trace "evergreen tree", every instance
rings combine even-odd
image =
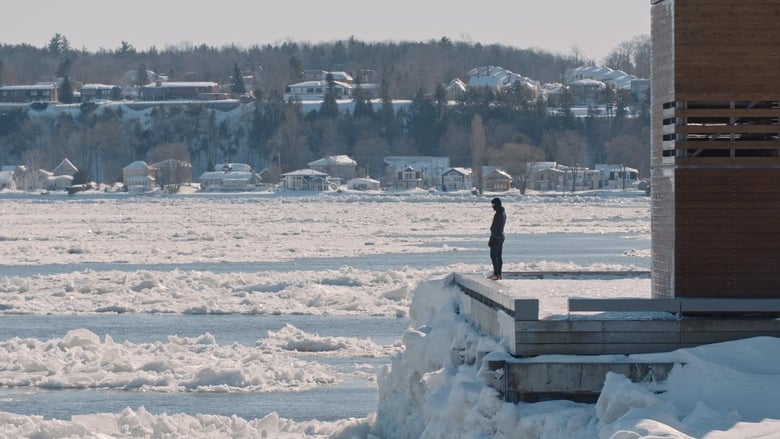
[[[335,82],[333,75],[329,72],[326,76],[326,91],[321,105],[319,111],[319,115],[328,118],[337,118],[339,115],[339,109],[336,101]]]
[[[374,119],[376,115],[371,102],[362,88],[358,85],[354,92],[354,103],[353,118],[365,118]]]
[[[120,46],[117,48],[116,53],[118,55],[126,55],[135,54],[136,50],[133,46],[133,45],[125,41],[121,41]]]
[[[409,135],[420,153],[426,155],[434,155],[438,152],[439,134],[437,119],[437,109],[432,99],[425,94],[421,88],[413,97],[408,113],[408,123]]]
[[[92,179],[91,175],[87,169],[79,168],[73,176],[72,184],[75,185],[86,184],[90,183]]]
[[[303,65],[303,61],[298,57],[294,55],[290,57],[288,62],[290,71],[290,80],[298,82],[302,78],[304,69]]]
[[[135,84],[140,87],[144,86],[150,83],[150,79],[149,78],[147,69],[145,64],[140,64],[137,70],[136,80]]]
[[[396,114],[391,97],[390,97],[388,84],[384,79],[380,84],[380,93],[382,102],[382,106],[379,112],[380,122],[382,127],[381,132],[382,136],[386,139],[389,144],[394,144],[400,136],[400,128],[397,122]]]
[[[69,76],[72,68],[72,60],[66,56],[60,63],[55,73],[57,77],[65,77]]]
[[[55,34],[50,40],[47,47],[52,54],[59,55],[65,54],[71,50],[71,48],[68,40],[65,36],[58,33]]]
[[[245,85],[243,81],[243,76],[239,67],[237,63],[234,63],[231,86],[230,87],[232,93],[236,95],[242,95],[246,93],[246,89]]]
[[[64,76],[58,90],[59,101],[65,104],[70,104],[74,102],[74,93],[73,88],[68,76]]]

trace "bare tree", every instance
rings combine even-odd
[[[34,148],[23,151],[22,155],[22,163],[27,167],[27,171],[24,176],[24,186],[23,190],[33,190],[41,187],[44,182],[40,180],[44,174],[40,172],[44,164],[48,155],[47,151],[42,148]]]
[[[308,143],[306,138],[303,134],[301,127],[301,118],[298,110],[295,104],[288,104],[285,109],[284,118],[281,129],[277,132],[279,135],[277,146],[277,161],[279,164],[282,172],[286,169],[298,169],[303,167],[309,162]]]
[[[442,154],[449,157],[453,166],[461,166],[466,167],[470,166],[471,152],[471,146],[470,141],[469,128],[462,126],[450,121],[447,125],[441,141],[443,147]]]
[[[529,176],[533,170],[531,165],[535,162],[543,160],[544,154],[541,150],[529,144],[523,143],[506,143],[499,148],[489,150],[490,161],[493,163],[501,163],[504,168],[514,176],[515,180],[519,182],[519,186],[521,193],[525,193],[526,186]]]
[[[649,138],[649,134],[645,128],[632,133],[623,133],[607,141],[605,145],[607,160],[609,163],[622,164],[638,168],[641,175],[649,176],[650,149]]]
[[[159,186],[170,192],[178,192],[182,185],[188,184],[192,182],[192,167],[190,163],[190,157],[189,148],[186,144],[180,143],[166,143],[157,146],[147,153],[147,159],[156,167],[156,179]]]
[[[650,78],[650,73],[652,50],[652,43],[649,35],[639,35],[630,40],[622,42],[608,54],[604,61],[605,66],[615,69],[623,70],[627,73],[635,75],[641,78]]]
[[[562,131],[564,132],[551,131],[547,131],[542,145],[547,154],[548,158],[569,166],[577,166],[589,164],[589,159],[587,151],[587,141],[581,133],[573,130]]]

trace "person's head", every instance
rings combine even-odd
[[[501,206],[501,202],[500,198],[496,197],[491,200],[491,203],[494,210],[498,210]]]

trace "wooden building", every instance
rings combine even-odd
[[[780,51],[779,0],[651,0],[653,57],[652,102],[652,288],[654,297],[780,298]]]

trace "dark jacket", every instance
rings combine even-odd
[[[491,245],[497,240],[504,241],[504,228],[506,221],[506,217],[505,208],[502,206],[498,206],[495,212],[490,229],[490,236],[489,245],[493,246]]]

